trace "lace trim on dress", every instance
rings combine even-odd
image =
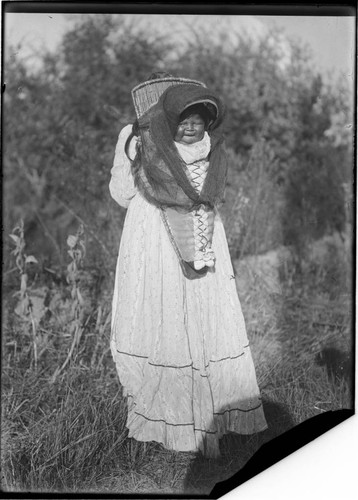
[[[190,175],[192,184],[199,194],[203,187],[209,165],[207,158],[210,152],[211,143],[209,134],[206,131],[202,140],[189,145],[187,144],[175,143],[179,153],[187,165]],[[213,267],[215,262],[215,255],[211,248],[211,240],[209,228],[208,214],[204,206],[200,205],[193,214],[194,227],[195,251],[194,265],[195,269],[199,270],[205,267]]]

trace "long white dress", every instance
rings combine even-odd
[[[216,214],[212,247],[216,255],[215,271],[195,280],[185,278],[161,218],[159,209],[147,202],[136,189],[130,169],[130,163],[124,151],[124,145],[131,130],[130,124],[122,130],[118,139],[110,184],[111,196],[122,206],[128,208],[121,239],[117,265],[113,301],[111,348],[124,394],[128,399],[128,414],[127,425],[129,436],[141,441],[158,441],[167,448],[179,451],[201,451],[207,455],[216,456],[219,452],[218,442],[222,435],[229,432],[249,434],[261,431],[267,428],[239,299],[224,229],[219,214]],[[132,140],[129,156],[134,156],[134,145]]]

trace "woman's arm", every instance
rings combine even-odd
[[[125,152],[125,144],[132,130],[132,125],[127,125],[121,130],[116,147],[114,161],[111,171],[111,178],[109,188],[112,197],[122,207],[127,208],[131,200],[137,192],[131,170],[131,162],[128,158]],[[132,159],[135,155],[135,147],[137,139],[134,135],[129,146],[129,154]]]

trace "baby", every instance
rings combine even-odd
[[[185,276],[189,279],[201,278],[215,264],[215,257],[212,247],[215,213],[215,207],[222,202],[226,180],[227,162],[225,152],[222,146],[222,123],[226,108],[216,94],[206,88],[202,83],[191,80],[170,78],[146,81],[132,90],[133,101],[136,109],[138,130],[133,130],[134,135],[140,136],[136,154],[132,164],[132,171],[136,186],[148,202],[159,208],[160,215]]]
[[[207,171],[209,165],[208,158],[210,151],[210,138],[206,130],[211,120],[211,117],[207,107],[203,104],[198,104],[188,107],[181,115],[179,124],[174,138],[175,144],[181,157],[186,164],[189,171],[192,183],[196,190],[200,193],[204,183]],[[203,205],[201,205],[194,211],[190,213],[193,218],[195,253],[194,261],[189,263],[196,270],[200,270],[207,266],[209,268],[214,266],[215,256],[211,248],[212,233],[214,217],[214,213]]]

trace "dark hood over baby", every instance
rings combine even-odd
[[[223,138],[222,125],[225,114],[225,108],[220,98],[213,92],[202,86],[190,84],[182,84],[170,87],[163,93],[158,102],[139,118],[139,127],[141,138],[141,146],[133,165],[133,171],[137,186],[149,202],[159,206],[167,206],[188,211],[201,204],[212,207],[222,202],[224,193],[227,171],[227,161],[223,145]],[[200,194],[195,190],[190,180],[190,174],[175,145],[174,139],[183,111],[192,106],[202,104],[207,111],[209,118],[207,131],[211,140],[211,150],[209,156],[209,166],[202,190]]]
[[[223,120],[225,111],[221,100],[213,93],[204,87],[200,87],[196,85],[187,84],[169,88],[161,97],[157,105],[157,111],[165,115],[170,130],[173,138],[175,136],[176,130],[181,120],[181,116],[188,108],[192,108],[194,112],[199,111],[200,107],[205,108],[204,113],[211,116],[211,129],[217,129]]]

